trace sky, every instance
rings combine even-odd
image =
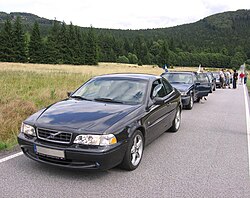
[[[170,27],[183,24],[195,22],[208,16],[214,14],[227,11],[234,11],[240,9],[250,9],[250,0],[119,0],[40,0],[0,0],[0,11],[9,13],[12,12],[25,12],[30,13],[49,19],[56,19],[60,21],[65,21],[68,25],[71,21],[75,25],[86,27],[92,26],[96,28],[125,29],[146,29]]]

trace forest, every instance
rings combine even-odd
[[[235,68],[245,62],[249,64],[250,60],[250,10],[240,10],[236,11],[222,13],[210,16],[193,23],[167,28],[136,30],[102,29],[91,27],[81,27],[54,20],[48,20],[32,14],[24,13],[15,13],[7,14],[0,11],[0,62],[11,62],[55,64],[96,65],[100,62],[109,62],[128,63],[142,65],[157,65],[161,68],[163,65],[174,66],[196,66],[201,65],[205,67],[216,67]]]

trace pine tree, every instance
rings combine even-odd
[[[68,47],[69,53],[68,51],[71,60],[71,64],[78,65],[80,64],[80,59],[79,61],[80,53],[80,49],[78,38],[78,32],[77,27],[74,26],[71,21],[68,30]],[[80,41],[82,39],[80,38],[79,38]]]
[[[59,51],[60,63],[67,64],[73,64],[72,54],[71,54],[69,46],[69,39],[67,27],[65,22],[63,22],[60,29],[59,38],[58,43],[59,41]]]
[[[26,48],[26,44],[24,36],[24,31],[23,33],[22,25],[20,17],[17,17],[14,24],[13,36],[14,52],[14,61],[17,62],[26,62],[27,60]]]
[[[84,65],[85,63],[85,44],[83,34],[82,34],[77,26],[74,27],[75,36],[76,38],[75,42],[74,46],[75,44],[74,50],[75,48],[74,57],[74,64]]]
[[[137,36],[135,39],[133,46],[134,48],[134,53],[135,53],[142,64],[146,64],[150,61],[149,58],[149,51],[146,43],[144,38],[141,36]]]
[[[86,53],[85,60],[85,64],[92,65],[96,65],[98,64],[97,49],[97,45],[96,38],[93,27],[91,26],[88,32],[87,31],[86,42],[86,47],[85,49]]]
[[[34,63],[43,63],[43,48],[44,48],[42,40],[40,35],[40,31],[39,24],[36,22],[35,21],[33,28],[30,39],[29,46],[29,62]]]
[[[55,22],[54,20],[53,25],[48,36],[45,48],[46,53],[45,58],[45,63],[56,64],[58,64],[60,62],[59,43],[58,36],[59,38],[59,24],[56,20]]]
[[[13,38],[12,25],[10,19],[8,18],[5,22],[4,27],[0,35],[0,61],[7,62],[13,62],[14,60],[14,51]]]
[[[162,44],[159,56],[158,63],[157,61],[158,66],[162,66],[166,64],[169,64],[169,48],[167,42],[164,40]]]

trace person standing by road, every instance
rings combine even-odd
[[[236,89],[237,88],[237,84],[238,74],[236,70],[234,70],[233,77],[233,89]]]
[[[244,82],[245,85],[247,83],[248,73],[245,69]]]
[[[224,69],[222,69],[219,74],[220,76],[220,78],[221,88],[223,88],[224,90],[225,86],[225,80]]]
[[[244,74],[242,71],[239,76],[240,78],[240,84],[243,84]]]
[[[231,86],[230,88],[231,73],[228,69],[224,74],[225,74],[226,81],[226,85],[230,90]]]

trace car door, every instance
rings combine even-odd
[[[198,73],[197,72],[196,77],[197,78],[196,83],[197,97],[200,98],[205,97],[203,96],[208,96],[208,95],[210,92],[211,88],[210,84],[209,79],[206,73]]]
[[[148,111],[147,115],[144,119],[145,127],[147,131],[146,143],[148,143],[152,141],[168,129],[171,124],[171,119],[170,119],[173,106],[173,104],[171,104],[171,99],[170,94],[168,94],[166,89],[163,83],[162,84],[162,79],[158,79],[152,83],[150,98],[149,106],[147,111]],[[159,98],[163,100],[165,102],[164,103],[160,105],[158,104],[154,104],[154,100],[155,98]]]

